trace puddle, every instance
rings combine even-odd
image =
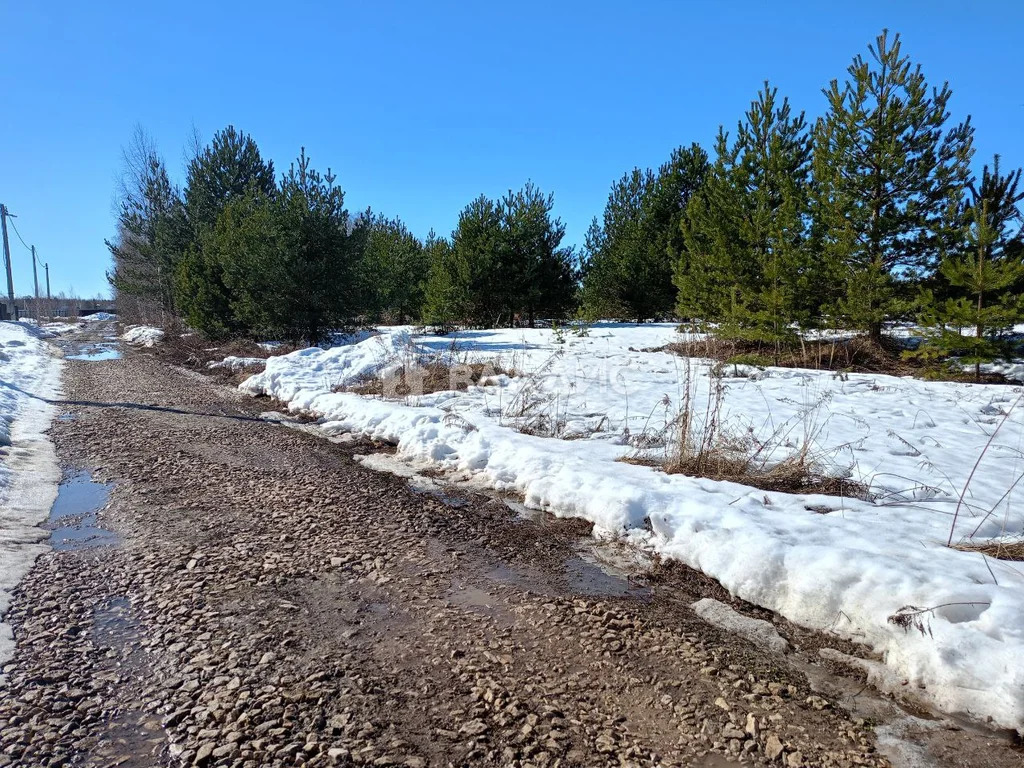
[[[52,531],[49,544],[56,550],[71,550],[116,544],[118,540],[116,534],[99,526],[97,519],[98,512],[106,503],[113,484],[93,482],[90,474],[86,471],[76,471],[61,482],[46,525]]]
[[[56,418],[57,421],[66,422],[70,422],[76,420],[76,414],[69,412],[60,414]]]
[[[623,597],[627,596],[646,601],[652,597],[653,591],[651,587],[636,582],[631,572],[610,563],[594,555],[585,544],[576,556],[568,558],[565,563],[565,574],[571,590],[587,596]]]
[[[530,522],[540,525],[544,525],[547,521],[547,513],[542,510],[530,508],[517,500],[505,497],[501,497],[501,501],[512,511],[515,513],[518,520]]]
[[[409,480],[409,486],[415,493],[429,495],[439,500],[447,506],[454,508],[462,508],[468,506],[471,502],[466,498],[454,495],[448,492],[445,487],[432,481],[428,478],[417,475]]]
[[[67,355],[65,359],[76,360],[97,361],[121,359],[120,345],[115,342],[104,342],[93,344],[85,345],[81,347],[79,352],[71,355]]]
[[[93,608],[93,619],[92,638],[98,647],[120,650],[129,642],[138,637],[138,623],[131,617],[131,602],[125,597],[114,597]]]

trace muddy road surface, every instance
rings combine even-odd
[[[608,567],[581,523],[525,516],[498,498],[425,492],[396,476],[367,469],[356,457],[384,449],[360,443],[339,444],[266,418],[271,403],[250,399],[195,372],[171,366],[145,351],[109,347],[66,364],[62,410],[51,431],[67,476],[51,522],[54,546],[20,586],[10,616],[18,646],[0,694],[0,766],[540,766],[727,766],[1023,765],[1010,739],[902,709],[817,653],[824,640],[775,619],[792,652],[780,655],[706,623],[689,606],[704,596],[730,602],[718,585],[680,566],[654,564],[634,572]]]

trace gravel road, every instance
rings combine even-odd
[[[798,654],[776,656],[704,622],[688,606],[702,596],[730,600],[716,584],[685,568],[658,564],[629,579],[597,567],[581,522],[523,518],[497,498],[416,492],[405,479],[367,469],[353,458],[385,447],[336,443],[260,418],[272,406],[134,349],[120,359],[67,362],[64,412],[51,431],[68,474],[81,469],[112,487],[95,530],[42,557],[20,588],[10,615],[18,646],[0,697],[0,766],[464,766],[723,766],[731,764],[801,766],[883,766],[901,749],[927,756],[923,765],[1021,765],[1020,753],[1005,739],[929,718],[913,718],[865,688],[855,675],[823,667],[804,673],[821,639],[776,621]],[[876,705],[876,719],[852,710],[840,699],[851,689]]]

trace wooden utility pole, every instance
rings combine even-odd
[[[46,281],[46,289],[48,303],[51,300],[50,291],[49,268],[48,263],[45,263],[44,267],[45,271]]]
[[[13,311],[14,291],[10,251],[8,238],[7,225],[8,210],[4,204],[0,203],[0,230],[2,230],[2,238],[3,252],[6,270],[8,297]]]
[[[31,246],[32,261],[34,285],[34,293],[37,304],[40,298],[36,259],[36,250],[34,245]]]

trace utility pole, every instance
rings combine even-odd
[[[11,259],[10,252],[6,220],[9,215],[6,205],[0,203],[0,230],[2,230],[2,238],[3,252],[6,270],[8,297],[13,311],[14,293]]]
[[[48,262],[44,266],[45,269],[46,283],[47,302],[51,301],[50,290],[49,269]]]
[[[34,292],[36,301],[38,302],[40,298],[39,289],[39,285],[37,273],[36,254],[36,250],[33,244],[31,248],[34,285]]]
[[[37,322],[40,320],[41,313],[39,287],[37,272],[37,267],[36,250],[33,244],[31,248],[33,274],[35,302],[34,305],[34,317]]]

